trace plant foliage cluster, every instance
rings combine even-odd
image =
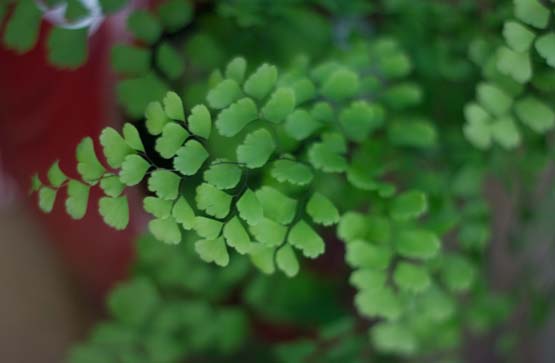
[[[55,161],[44,177],[34,176],[32,186],[42,210],[49,213],[60,199],[71,218],[80,219],[94,208],[112,228],[124,229],[129,222],[128,187],[144,186],[143,209],[153,217],[148,224],[149,235],[139,240],[133,278],[115,289],[107,303],[111,319],[95,328],[88,341],[73,351],[70,362],[173,362],[196,361],[317,362],[419,361],[460,362],[467,334],[481,336],[497,328],[497,351],[509,360],[520,334],[507,328],[513,310],[531,294],[536,297],[530,309],[541,312],[550,299],[536,284],[522,291],[494,291],[489,274],[492,211],[484,196],[484,182],[500,176],[509,187],[523,188],[518,207],[530,209],[524,201],[536,191],[532,186],[553,155],[549,139],[554,126],[555,4],[548,0],[515,0],[493,5],[489,2],[295,0],[268,2],[255,0],[209,1],[166,0],[152,9],[133,10],[126,22],[134,42],[113,45],[111,63],[118,76],[117,97],[128,120],[119,131],[108,126],[96,139],[86,137],[76,148],[78,179],[68,177]],[[80,0],[42,2],[43,6],[64,8],[67,22],[51,29],[48,39],[48,58],[56,67],[75,68],[86,62],[87,29],[66,26],[89,15]],[[32,0],[20,0],[12,8],[4,34],[4,44],[21,53],[35,45],[42,11]],[[120,11],[127,1],[99,1],[104,15]],[[88,203],[91,187],[103,192],[97,206]],[[519,226],[534,223],[536,215],[530,211]],[[283,340],[274,336],[279,329],[287,331]],[[524,236],[513,234],[509,237],[526,242]]]

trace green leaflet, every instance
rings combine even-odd
[[[229,261],[229,257],[225,243],[224,238],[218,238],[211,240],[200,240],[195,243],[195,249],[201,258],[203,260],[207,262],[213,262],[219,266],[224,267],[228,265]]]
[[[99,0],[100,6],[101,4],[102,12],[105,14],[109,14],[114,13],[120,10],[126,5],[128,4],[129,0]]]
[[[242,95],[241,89],[236,81],[231,79],[226,79],[222,81],[208,92],[206,99],[210,107],[217,109],[221,109],[226,107],[235,101],[239,99]]]
[[[43,184],[42,183],[38,174],[34,174],[31,179],[31,183],[30,192],[37,192]]]
[[[175,80],[179,78],[183,73],[185,69],[185,64],[181,56],[169,43],[163,43],[159,45],[156,51],[156,63],[158,66],[167,77],[167,78],[171,80]]]
[[[287,117],[285,124],[285,130],[289,136],[296,140],[300,141],[305,139],[312,135],[315,131],[322,127],[320,123],[314,119],[312,115],[308,111],[301,109],[296,110]]]
[[[271,96],[270,98],[261,110],[263,117],[268,120],[274,123],[279,123],[282,121],[294,110],[296,101],[295,100],[295,95],[292,89],[288,88],[278,88]]]
[[[390,107],[396,110],[401,110],[418,104],[422,101],[423,95],[422,90],[419,85],[412,82],[402,82],[404,83],[399,83],[387,89],[384,93],[382,97],[383,102]]]
[[[128,16],[127,21],[128,28],[133,34],[137,38],[151,44],[155,43],[159,38],[162,31],[161,26],[158,20],[149,12],[145,10],[135,10]]]
[[[451,291],[458,292],[466,291],[471,288],[476,278],[476,269],[469,260],[460,255],[448,255],[443,257],[441,267],[441,278],[444,283]]]
[[[346,242],[350,242],[357,239],[364,239],[366,238],[368,222],[364,216],[358,213],[354,212],[347,212],[342,216],[338,226],[338,231],[337,231],[339,238]]]
[[[120,230],[125,229],[129,222],[129,212],[128,201],[126,196],[116,197],[117,198],[109,197],[104,197],[100,198],[99,203],[99,212],[103,219],[105,223],[115,229]]]
[[[183,121],[184,123],[185,119],[182,101],[180,97],[174,92],[168,92],[163,100],[164,110],[165,114],[170,118],[174,120]]]
[[[350,277],[349,282],[359,290],[378,289],[382,288],[385,285],[387,277],[386,275],[386,271],[382,271],[373,269],[357,269],[352,273]]]
[[[363,240],[356,240],[346,244],[346,260],[351,267],[358,268],[370,268],[378,270],[385,270],[389,265],[392,257],[392,253],[388,247],[383,245],[375,245]]]
[[[136,153],[132,148],[131,148],[120,134],[114,129],[109,127],[108,127],[103,129],[99,138],[101,146],[102,145],[104,154],[109,165],[113,168],[120,168],[122,164],[128,155]]]
[[[220,219],[225,217],[229,213],[232,200],[232,196],[207,183],[203,183],[197,187],[195,199],[197,208],[204,211],[209,215]]]
[[[544,28],[547,26],[549,17],[549,10],[542,4],[537,0],[514,0],[515,12],[515,16],[520,20],[528,24],[537,28]]]
[[[287,228],[280,224],[270,219],[266,218],[262,218],[257,224],[249,227],[251,233],[256,240],[257,241],[267,246],[272,247],[278,246],[282,244],[285,239],[287,232]]]
[[[286,244],[277,250],[276,257],[276,264],[278,268],[282,271],[289,277],[293,277],[297,275],[299,271],[299,263],[297,258],[293,249],[290,245]]]
[[[429,287],[431,283],[431,280],[429,274],[424,267],[405,262],[402,262],[397,265],[393,274],[393,278],[395,282],[401,289],[406,290],[412,292],[421,292]]]
[[[335,150],[333,146],[328,143],[323,142],[313,143],[309,150],[309,161],[315,168],[328,173],[337,173],[345,171],[347,167],[347,161],[340,151]]]
[[[315,223],[321,224],[325,226],[333,225],[339,222],[339,212],[332,202],[328,198],[321,194],[316,191],[309,200],[306,207],[306,211],[308,215],[312,218]]]
[[[149,231],[153,234],[155,238],[165,243],[172,244],[178,244],[181,240],[181,233],[179,227],[177,223],[173,217],[167,217],[165,218],[157,218],[150,221],[148,225]]]
[[[242,98],[223,110],[219,113],[215,123],[220,135],[230,137],[234,136],[244,129],[245,126],[257,119],[258,115],[256,104],[249,98]]]
[[[311,168],[304,164],[290,159],[284,158],[275,161],[272,166],[271,173],[273,177],[277,180],[282,183],[287,182],[292,184],[301,186],[309,184],[312,180],[314,176]]]
[[[195,140],[189,140],[186,144],[177,151],[176,156],[173,161],[173,165],[175,169],[184,175],[192,175],[196,174],[209,155],[208,153],[202,144]]]
[[[197,216],[194,221],[194,227],[193,227],[195,231],[200,237],[208,239],[215,239],[219,236],[223,226],[222,222],[209,218]]]
[[[228,245],[233,248],[237,250],[238,253],[242,254],[246,254],[250,252],[251,248],[251,243],[250,238],[246,230],[243,226],[240,221],[237,217],[233,217],[230,221],[226,223],[223,229],[223,234],[225,238]]]
[[[123,135],[124,139],[128,145],[132,148],[137,151],[145,152],[144,146],[140,137],[140,135],[136,127],[129,123],[125,123],[123,127]]]
[[[168,218],[171,214],[172,210],[173,202],[172,200],[166,200],[156,197],[148,196],[143,199],[143,206],[144,210],[152,215],[157,218],[163,219]]]
[[[151,135],[158,135],[162,133],[165,125],[170,121],[168,117],[165,113],[160,102],[152,102],[148,104],[145,112],[146,124],[147,129]]]
[[[546,132],[555,126],[555,112],[546,104],[534,97],[530,96],[517,101],[514,108],[516,113],[520,120],[534,131],[541,134]]]
[[[263,211],[262,206],[259,201],[255,193],[251,190],[247,189],[243,194],[238,201],[236,205],[240,217],[250,225],[256,225],[263,217]]]
[[[355,305],[360,313],[370,318],[382,317],[390,320],[397,319],[401,314],[402,310],[401,303],[397,295],[392,290],[387,287],[363,290],[355,296]]]
[[[172,210],[171,209],[171,214],[176,221],[182,225],[185,230],[190,230],[194,227],[195,223],[195,215],[193,210],[187,201],[184,197],[180,197],[175,203]]]
[[[394,122],[388,127],[388,137],[392,144],[397,146],[421,148],[424,149],[433,147],[437,144],[438,134],[433,124],[429,121],[418,119],[414,119],[412,120],[406,120]]]
[[[350,139],[357,142],[361,142],[367,139],[370,133],[381,126],[384,122],[385,112],[382,107],[376,104],[370,104],[365,101],[356,101],[342,110],[339,116],[339,121],[346,136]]]
[[[189,129],[192,133],[203,138],[208,139],[210,136],[212,126],[212,122],[210,113],[206,106],[202,105],[197,105],[192,108],[191,113],[188,119],[188,123]]]
[[[164,126],[162,131],[162,135],[156,139],[155,149],[163,158],[168,159],[172,158],[181,147],[185,141],[189,136],[189,134],[185,128],[177,123],[171,122]]]
[[[295,82],[292,86],[291,86],[294,92],[296,103],[298,105],[311,100],[316,96],[316,88],[314,84],[309,78],[303,78]]]
[[[38,37],[41,20],[41,13],[33,0],[22,0],[18,2],[12,15],[7,23],[3,39],[5,45],[9,48],[21,53],[27,52],[35,46]]]
[[[67,180],[67,177],[60,168],[59,165],[59,161],[55,161],[49,169],[47,173],[47,177],[49,182],[53,187],[58,188]]]
[[[67,188],[67,198],[65,202],[65,207],[67,212],[72,218],[76,220],[81,219],[85,216],[87,210],[89,194],[90,187],[78,181],[74,180],[69,180]]]
[[[513,118],[506,116],[495,121],[491,126],[491,132],[493,140],[494,140],[503,147],[507,149],[511,149],[516,147],[520,144],[521,138],[520,133]]]
[[[83,180],[89,183],[93,184],[97,182],[105,173],[105,169],[99,161],[94,150],[93,142],[90,137],[85,137],[80,143],[77,147],[76,151],[77,161],[78,159],[77,169]]]
[[[141,75],[147,73],[150,68],[151,53],[148,49],[122,44],[117,44],[112,47],[111,54],[111,63],[114,70],[119,73],[127,75]]]
[[[278,76],[278,72],[276,67],[268,64],[262,64],[254,73],[249,76],[244,85],[244,89],[246,93],[250,96],[255,98],[259,100],[263,99],[270,91],[274,86],[277,80]]]
[[[327,77],[322,86],[321,93],[325,97],[335,101],[341,101],[355,96],[359,89],[359,75],[352,71],[347,69],[338,69]]]
[[[508,21],[504,23],[503,33],[504,37],[508,45],[515,51],[520,52],[524,52],[529,50],[535,37],[535,33],[528,29],[527,27],[516,21]]]
[[[395,247],[398,253],[403,256],[409,258],[430,259],[438,254],[440,247],[440,242],[437,236],[433,233],[429,231],[420,229],[406,229],[408,230],[403,230],[398,234]]]
[[[87,48],[87,34],[88,28],[74,29],[67,29],[54,27],[50,32],[47,42],[48,54],[48,58],[51,63],[61,68],[65,68],[74,69],[84,64],[86,60],[88,51]]]
[[[301,250],[304,256],[310,258],[316,258],[324,252],[325,247],[324,240],[304,221],[302,220],[295,224],[289,233],[288,241],[292,246]]]
[[[476,147],[482,149],[486,149],[490,147],[492,142],[491,133],[490,118],[486,111],[479,105],[472,103],[465,106],[464,112],[467,123],[465,124],[463,129],[465,137]]]
[[[530,56],[528,52],[517,52],[507,47],[502,47],[498,50],[497,59],[498,57],[497,67],[500,72],[511,77],[516,81],[520,83],[527,83],[532,77],[532,66]]]
[[[242,57],[236,57],[227,64],[225,72],[225,77],[234,80],[238,83],[242,83],[244,78],[247,66],[246,60]]]
[[[138,155],[132,155],[127,156],[121,165],[121,169],[119,175],[120,181],[127,186],[131,186],[139,184],[143,179],[150,166],[149,162],[142,157]]]
[[[234,188],[239,182],[241,178],[242,172],[240,167],[234,163],[228,161],[224,159],[216,159],[211,165],[203,174],[204,181],[214,186],[219,189],[225,190]]]
[[[151,69],[149,72],[143,75],[132,78],[124,78],[119,81],[116,86],[116,92],[118,100],[124,107],[127,113],[134,118],[139,118],[151,102],[160,99],[162,99],[168,90],[167,84],[156,74]]]
[[[410,355],[415,353],[418,348],[418,343],[417,339],[402,323],[390,322],[380,322],[371,331],[371,338],[373,343],[380,351],[403,355]]]
[[[248,134],[245,138],[243,143],[237,147],[237,161],[245,165],[245,166],[252,169],[261,167],[265,165],[274,151],[276,147],[273,137],[266,129],[259,129]]]
[[[501,116],[505,114],[510,108],[512,104],[512,100],[510,96],[501,89],[493,84],[485,83],[480,83],[477,88],[477,97],[482,106],[486,109],[493,114],[497,116]]]
[[[46,213],[50,213],[52,211],[56,198],[57,194],[57,190],[44,186],[39,189],[38,197],[39,203],[39,207],[42,211]]]
[[[393,201],[390,212],[391,217],[395,220],[404,221],[418,218],[426,212],[428,208],[428,203],[426,195],[419,191],[407,191],[397,196]]]
[[[117,320],[128,326],[139,326],[145,322],[147,318],[157,307],[161,299],[155,286],[151,281],[144,277],[139,277],[120,285],[108,299],[107,304],[109,311]]]
[[[179,187],[181,179],[178,175],[171,171],[159,169],[152,172],[148,180],[148,190],[155,193],[159,198],[166,200],[174,200],[178,198],[179,192]]]
[[[170,32],[174,32],[180,29],[189,23],[192,19],[193,13],[193,9],[191,5],[188,1],[184,0],[167,0],[158,7],[158,15],[162,24],[166,30]]]
[[[551,32],[541,36],[536,40],[535,47],[539,54],[546,60],[547,64],[554,68],[555,68],[555,33]]]
[[[264,216],[283,225],[289,224],[295,216],[297,205],[297,201],[288,197],[274,188],[266,186],[264,186],[256,191],[256,198],[260,203],[264,212]]]
[[[108,175],[103,177],[100,181],[100,187],[104,192],[108,196],[112,197],[116,197],[120,195],[125,188],[125,184],[121,182],[119,177],[115,175]]]

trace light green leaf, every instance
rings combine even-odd
[[[164,219],[170,217],[172,209],[173,204],[173,200],[166,200],[150,196],[148,196],[143,199],[143,206],[144,210],[152,215],[157,218]]]
[[[100,6],[101,4],[102,12],[105,14],[111,14],[116,12],[120,10],[125,6],[128,4],[129,0],[99,0]]]
[[[31,181],[30,193],[35,192],[37,192],[43,184],[42,183],[38,174],[37,173],[32,176]]]
[[[102,131],[99,138],[101,145],[102,145],[104,154],[109,165],[113,168],[120,168],[122,164],[128,155],[136,153],[132,148],[131,148],[120,134],[114,129],[110,127],[105,127]]]
[[[168,117],[165,113],[160,102],[152,102],[148,104],[145,112],[146,124],[147,129],[151,135],[157,135],[161,134],[165,125],[170,121]]]
[[[155,100],[162,99],[168,90],[168,85],[152,70],[144,75],[130,78],[126,77],[119,80],[116,86],[116,90],[117,98],[129,115],[133,118],[139,118],[147,108],[150,103]]]
[[[403,356],[414,354],[418,348],[418,341],[410,329],[407,329],[405,325],[401,323],[391,322],[382,322],[372,327],[370,332],[372,341],[376,348],[382,352],[388,353],[392,353]]]
[[[159,38],[162,32],[161,26],[157,18],[148,11],[144,10],[135,10],[128,16],[127,21],[127,27],[135,37],[139,39],[144,41],[149,44],[154,44]]]
[[[351,140],[358,142],[361,142],[367,139],[371,132],[382,126],[385,116],[385,112],[382,107],[376,104],[370,104],[365,101],[355,101],[348,107],[342,110],[339,117],[339,122],[345,135]]]
[[[534,131],[541,134],[546,132],[555,126],[555,112],[546,104],[534,97],[530,96],[517,101],[515,104],[515,112],[522,122],[532,129]]]
[[[347,161],[343,155],[339,152],[333,149],[333,148],[329,143],[322,142],[312,144],[310,148],[308,153],[310,162],[315,168],[323,171],[329,173],[337,173],[345,171],[347,167]]]
[[[53,27],[50,32],[47,40],[48,58],[51,63],[61,68],[65,68],[74,69],[84,64],[87,58],[88,30],[87,28],[74,29],[69,29],[57,27]]]
[[[244,255],[250,252],[251,247],[251,243],[250,238],[247,232],[237,217],[233,217],[230,221],[226,223],[223,229],[223,234],[229,246],[235,248],[237,252]]]
[[[475,266],[473,266],[471,262],[464,257],[459,255],[446,255],[442,261],[441,272],[440,276],[445,285],[453,292],[460,292],[467,291],[475,281],[477,276],[477,272]]]
[[[281,245],[285,239],[287,232],[287,228],[274,221],[267,218],[262,218],[256,225],[250,226],[250,231],[254,238],[259,242],[272,247]]]
[[[178,175],[173,172],[168,170],[159,169],[152,172],[148,181],[148,190],[155,193],[159,198],[166,200],[174,200],[178,198],[179,192],[179,187],[181,179]]]
[[[421,266],[417,266],[411,263],[404,262],[400,262],[395,269],[393,274],[393,278],[396,284],[403,290],[414,292],[421,292],[427,289],[431,285],[431,280],[428,272],[425,268]]]
[[[210,136],[212,124],[211,116],[209,111],[207,107],[203,105],[197,105],[192,108],[191,113],[188,119],[188,123],[189,129],[192,133],[203,138],[208,139]]]
[[[405,257],[410,258],[429,259],[435,257],[439,251],[440,247],[440,240],[435,234],[429,231],[421,229],[407,229],[399,232],[396,243],[396,249],[399,254]]]
[[[36,4],[33,0],[20,0],[6,25],[3,40],[5,45],[9,48],[14,50],[19,53],[23,53],[32,49],[35,45],[38,38],[42,15]]]
[[[211,240],[200,240],[195,243],[195,249],[201,258],[203,260],[207,262],[213,262],[219,266],[224,267],[228,265],[229,261],[229,257],[225,243],[224,238],[218,238]]]
[[[228,161],[224,159],[216,159],[211,165],[204,173],[203,177],[206,182],[222,190],[235,188],[239,182],[241,178],[242,172],[240,167],[234,163]]]
[[[251,190],[247,189],[243,194],[239,200],[236,205],[238,211],[241,218],[246,221],[250,225],[256,225],[263,217],[263,211],[262,206],[257,198],[255,193]]]
[[[278,76],[278,71],[276,67],[272,65],[266,64],[262,64],[254,73],[249,76],[244,85],[244,89],[247,94],[261,101],[270,91],[274,86],[277,80]]]
[[[194,230],[200,237],[208,239],[216,239],[220,235],[223,225],[223,223],[214,219],[198,216],[194,219]]]
[[[366,238],[368,223],[367,219],[362,215],[358,213],[354,212],[347,212],[342,216],[338,226],[338,235],[340,239],[346,242],[350,242],[359,239],[364,239]]]
[[[287,117],[285,124],[285,130],[289,136],[296,140],[300,141],[305,139],[312,135],[315,131],[322,127],[322,124],[314,119],[312,115],[308,111],[301,109],[297,109]]]
[[[517,52],[507,47],[502,47],[498,49],[497,58],[497,68],[499,72],[510,77],[520,83],[527,83],[532,77],[532,66],[529,51],[521,52]]]
[[[434,126],[431,122],[421,119],[415,119],[411,120],[406,120],[393,122],[388,129],[388,136],[392,144],[397,146],[421,148],[423,149],[432,147],[437,144],[438,136],[437,132]]]
[[[355,96],[359,90],[359,76],[351,70],[340,68],[332,73],[323,83],[321,91],[323,96],[335,101],[341,101]]]
[[[405,109],[405,108],[417,105],[422,101],[423,95],[422,87],[418,84],[413,82],[403,82],[394,85],[388,88],[383,94],[382,99],[388,106],[397,110]]]
[[[142,75],[147,73],[150,68],[151,54],[149,50],[141,47],[123,44],[115,44],[111,50],[111,63],[112,67],[118,74],[129,75]]]
[[[378,270],[383,270],[389,267],[392,256],[391,250],[385,245],[375,245],[363,240],[356,240],[346,244],[346,260],[349,265],[354,268],[370,268]]]
[[[314,176],[312,171],[310,167],[302,163],[297,161],[284,158],[275,161],[272,166],[271,173],[274,178],[280,182],[284,183],[287,182],[292,184],[301,186],[309,184],[312,180]]]
[[[66,212],[74,219],[81,219],[85,216],[87,209],[89,194],[90,187],[76,180],[69,180],[67,188],[67,198],[65,202]]]
[[[512,104],[512,98],[508,94],[498,87],[492,84],[488,83],[480,83],[477,88],[477,97],[482,106],[494,115],[501,116],[508,112]]]
[[[120,180],[118,176],[114,175],[110,175],[103,177],[100,181],[100,186],[106,195],[112,197],[118,197],[122,192],[125,188],[125,186]]]
[[[311,100],[316,96],[316,89],[314,83],[310,79],[306,78],[302,78],[295,82],[292,86],[294,93],[297,106],[298,105]]]
[[[128,201],[126,196],[123,196],[114,198],[110,197],[104,197],[100,198],[99,203],[99,212],[103,219],[106,224],[118,230],[122,230],[128,225],[129,221],[129,212]]]
[[[155,149],[163,158],[167,159],[171,159],[181,147],[186,140],[189,136],[189,133],[180,125],[178,123],[170,122],[164,126],[162,133],[163,134],[156,139]]]
[[[422,192],[413,190],[405,192],[397,196],[393,201],[391,207],[390,214],[393,219],[399,221],[405,221],[418,218],[428,211],[428,202],[426,194]]]
[[[270,121],[274,123],[279,123],[285,119],[294,110],[295,106],[295,95],[292,89],[283,87],[277,89],[271,96],[270,98],[261,110],[263,117]]]
[[[277,250],[276,257],[276,264],[278,268],[282,271],[289,277],[293,277],[297,275],[299,271],[299,263],[293,249],[290,245],[286,244]]]
[[[546,6],[542,4],[539,0],[514,0],[515,12],[515,16],[520,20],[528,24],[537,28],[544,28],[547,26],[550,14]]]
[[[265,274],[273,274],[275,270],[274,257],[275,248],[266,246],[261,244],[254,244],[249,254],[250,257],[253,264]]]
[[[288,197],[274,188],[266,186],[264,186],[256,191],[256,197],[262,206],[264,216],[277,222],[283,225],[289,224],[295,216],[297,205],[297,200]]]
[[[334,111],[330,104],[327,102],[320,101],[315,103],[310,112],[311,116],[317,121],[323,123],[328,123],[335,119]]]
[[[126,326],[138,328],[147,321],[160,304],[161,300],[156,286],[147,277],[137,277],[128,282],[123,283],[111,293],[107,300],[107,305],[111,314],[117,321],[122,323]]]
[[[311,258],[315,258],[322,254],[326,248],[323,240],[305,221],[301,220],[290,230],[288,237],[288,241],[292,246],[301,250],[304,256]]]
[[[386,271],[382,270],[383,271],[372,269],[356,269],[351,275],[349,279],[350,284],[360,290],[377,289],[381,289],[385,285],[387,278]]]
[[[39,207],[42,211],[46,213],[50,213],[52,211],[56,198],[57,192],[58,191],[49,187],[44,186],[39,189],[38,197],[39,201]]]
[[[145,150],[138,131],[137,128],[133,125],[129,123],[125,123],[123,127],[123,133],[124,139],[130,147],[137,151],[140,151],[144,152]]]
[[[491,126],[492,138],[503,147],[507,149],[511,149],[516,147],[520,144],[521,140],[520,132],[519,131],[514,120],[510,117],[504,117],[494,122]]]
[[[187,201],[184,197],[180,197],[175,203],[171,212],[171,214],[177,222],[181,224],[185,230],[191,230],[195,224],[195,215],[193,210]]]
[[[265,129],[259,129],[248,134],[245,138],[243,143],[237,149],[237,160],[241,163],[245,164],[247,167],[252,169],[264,166],[274,151],[276,146],[272,135]]]
[[[183,108],[183,104],[181,98],[174,92],[168,92],[163,100],[164,110],[165,114],[170,118],[174,120],[185,121],[185,118]]]
[[[121,169],[119,175],[120,181],[127,186],[131,186],[139,184],[143,179],[146,173],[150,169],[150,164],[142,157],[138,155],[128,155],[124,161],[121,165]]]
[[[171,80],[175,80],[179,78],[183,73],[185,69],[185,62],[182,56],[169,44],[169,43],[165,42],[158,46],[156,53],[156,63],[158,67],[164,74],[167,78]]]
[[[258,118],[258,113],[256,105],[250,98],[242,98],[225,109],[220,112],[216,120],[216,126],[219,133],[223,136],[232,137],[239,133],[247,125]]]
[[[519,22],[515,21],[506,21],[503,28],[503,34],[508,45],[514,50],[518,52],[524,52],[529,50],[535,37],[535,33],[530,30]]]
[[[240,87],[236,81],[231,79],[226,79],[222,81],[208,92],[206,99],[210,107],[217,109],[221,109],[226,107],[232,103],[240,98],[242,94]]]
[[[157,9],[160,20],[166,30],[170,32],[176,32],[188,24],[189,24],[193,16],[193,9],[190,2],[186,0],[166,0]]]
[[[49,181],[49,182],[53,187],[58,188],[67,180],[67,177],[60,168],[59,165],[59,161],[55,161],[49,169],[47,173],[47,177]]]
[[[466,138],[476,147],[482,149],[486,149],[490,147],[492,142],[490,123],[490,117],[482,107],[475,103],[466,104],[464,111],[467,122],[464,126],[463,130]]]
[[[243,82],[247,66],[246,60],[242,57],[236,57],[227,64],[225,72],[225,77],[231,79],[235,80],[239,84]]]
[[[232,196],[207,183],[203,183],[197,187],[195,199],[197,208],[204,211],[209,215],[220,219],[225,217],[229,212],[232,200]]]
[[[536,40],[535,47],[539,54],[546,60],[547,64],[554,68],[555,68],[555,33],[551,32],[541,36]]]
[[[177,244],[181,242],[181,232],[177,223],[173,217],[167,217],[162,219],[159,218],[151,220],[148,224],[149,230],[156,239],[165,243],[170,244]]]
[[[402,311],[401,303],[398,297],[390,288],[384,287],[380,288],[363,290],[355,296],[355,304],[359,312],[366,317],[373,318],[382,317],[391,320],[397,319],[401,315]]]
[[[77,161],[78,159],[77,169],[84,181],[91,183],[95,183],[105,174],[105,169],[99,161],[94,150],[93,142],[90,137],[85,137],[80,143],[77,147],[76,151]]]
[[[309,200],[306,207],[306,211],[313,220],[316,223],[327,226],[335,224],[339,222],[340,217],[339,212],[332,202],[326,197],[320,193],[315,192]]]
[[[174,159],[173,164],[174,168],[182,174],[185,175],[192,175],[196,174],[199,169],[209,156],[208,152],[206,150],[202,144],[195,140],[190,140],[182,147],[178,150]]]

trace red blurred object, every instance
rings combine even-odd
[[[85,65],[75,70],[59,70],[48,64],[44,40],[51,26],[43,24],[38,45],[28,53],[21,55],[0,46],[0,150],[6,171],[13,176],[22,190],[27,191],[32,173],[39,172],[43,178],[50,165],[58,158],[63,170],[71,176],[77,176],[75,168],[75,147],[84,136],[92,136],[94,140],[105,125],[114,123],[117,117],[113,94],[114,78],[109,69],[109,51],[112,40],[109,25],[105,23],[90,39],[88,61]],[[129,228],[122,232],[117,232],[104,224],[96,211],[99,194],[98,189],[93,187],[87,215],[82,221],[72,221],[64,209],[65,192],[58,196],[54,211],[48,215],[38,212],[35,199],[29,199],[29,203],[39,216],[56,247],[87,288],[100,302],[114,282],[125,277],[133,254],[132,242],[137,232],[137,219],[131,216]],[[138,201],[137,196],[129,195],[131,206]],[[97,144],[97,154],[101,154]],[[131,211],[140,209],[131,207]]]

